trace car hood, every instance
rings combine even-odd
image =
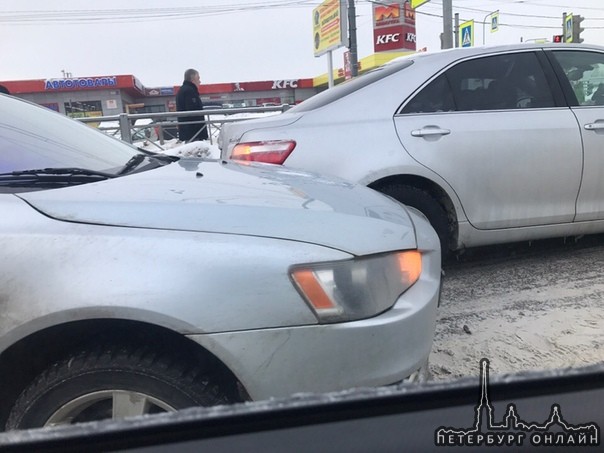
[[[364,187],[303,172],[295,172],[274,166],[258,164],[247,165],[230,162],[205,161],[198,159],[182,159],[177,162],[159,168],[100,182],[59,189],[22,193],[17,195],[42,213],[57,220],[89,224],[245,235],[308,242],[359,255],[416,247],[414,227],[409,214],[403,206],[384,196]]]

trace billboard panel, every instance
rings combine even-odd
[[[313,40],[314,56],[317,57],[337,48],[344,46],[347,42],[347,29],[346,0],[326,0],[313,10]]]
[[[408,0],[392,0],[388,2],[373,3],[373,23],[374,45],[374,52],[409,50],[416,50],[415,12]]]

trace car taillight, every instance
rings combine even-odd
[[[231,152],[230,158],[234,160],[251,161],[282,165],[287,158],[296,146],[296,142],[292,140],[276,140],[272,141],[246,142],[235,145]]]

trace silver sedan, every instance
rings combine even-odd
[[[49,426],[175,410],[194,405],[212,405],[290,395],[296,392],[323,392],[362,386],[377,386],[397,383],[426,366],[433,339],[440,284],[440,254],[438,238],[426,219],[419,213],[362,186],[259,164],[243,164],[175,158],[141,151],[49,110],[2,95],[0,104],[0,422],[9,429]]]
[[[604,153],[604,47],[589,45],[526,44],[413,54],[321,93],[280,115],[225,125],[220,139],[224,157],[238,160],[259,161],[319,172],[370,186],[424,212],[438,232],[444,251],[489,244],[604,232]]]

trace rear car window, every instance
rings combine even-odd
[[[412,65],[414,60],[405,58],[379,67],[359,77],[355,78],[331,88],[316,95],[289,110],[289,112],[295,112],[299,113],[313,110],[322,107],[346,96],[362,88],[388,76],[404,69]]]

